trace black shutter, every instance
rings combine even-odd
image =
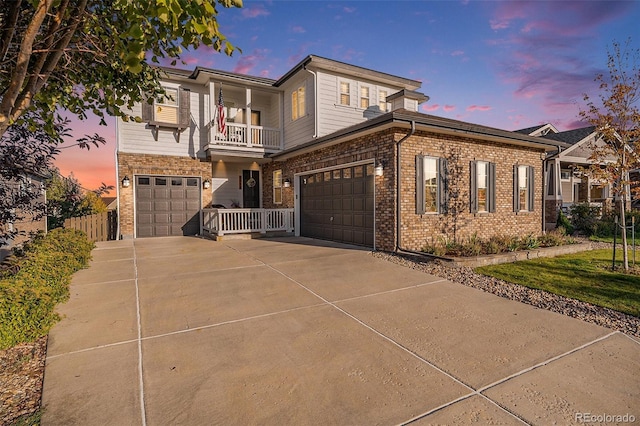
[[[472,161],[470,164],[470,213],[477,213],[478,209],[477,190],[477,174],[476,161]]]
[[[142,106],[141,104],[142,109],[141,114],[142,121],[148,123],[152,121],[153,121],[153,111],[154,105],[153,100],[145,97],[142,101]],[[151,101],[151,103],[148,102]]]
[[[420,215],[425,213],[425,193],[424,170],[424,156],[417,155],[416,158],[416,214]]]
[[[446,213],[448,208],[447,203],[448,194],[447,189],[447,158],[438,158],[438,177],[439,175],[438,184],[438,213],[442,214]]]
[[[492,213],[495,212],[496,206],[496,167],[495,163],[488,163],[488,198],[488,206],[487,210]]]
[[[518,213],[519,209],[519,202],[520,204],[519,195],[519,180],[518,165],[514,165],[513,168],[513,211]]]
[[[186,130],[190,125],[190,89],[180,88],[179,91],[179,127]]]
[[[529,165],[528,170],[528,185],[529,207],[529,211],[534,211],[535,190],[534,177],[534,167]]]

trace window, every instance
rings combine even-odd
[[[447,164],[446,159],[422,156],[416,156],[416,214],[435,213],[446,213],[446,176]]]
[[[341,82],[340,85],[340,105],[344,105],[349,106],[350,104],[350,84],[347,82]]]
[[[378,90],[378,100],[380,111],[385,112],[389,111],[388,110],[388,104],[386,101],[387,95],[387,91],[382,90]]]
[[[147,101],[142,101],[142,120],[154,126],[185,129],[190,125],[190,89],[171,87],[164,87],[165,94],[151,103]]]
[[[495,164],[483,161],[475,161],[471,163],[471,189],[470,187],[471,196],[470,209],[471,213],[480,213],[495,212]]]
[[[282,204],[283,201],[282,186],[283,188],[282,169],[273,171],[273,200],[274,204]]]
[[[360,108],[365,109],[369,108],[370,101],[369,100],[369,87],[363,85],[360,89]]]
[[[567,180],[571,178],[571,170],[567,169],[562,169],[561,172],[561,179],[565,179]]]
[[[534,203],[534,169],[532,166],[518,165],[514,165],[514,212],[533,211]]]
[[[292,94],[292,120],[296,120],[306,115],[305,108],[305,87],[301,86],[295,90]]]

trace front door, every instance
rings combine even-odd
[[[259,175],[259,171],[253,170],[243,170],[243,186],[242,184],[243,192],[243,208],[260,208],[260,194]]]

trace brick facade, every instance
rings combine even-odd
[[[454,239],[463,240],[473,235],[484,238],[494,235],[511,235],[540,234],[542,225],[542,162],[540,156],[543,150],[432,133],[417,132],[401,144],[401,173],[400,180],[401,202],[401,248],[420,251],[426,244],[443,239]],[[284,188],[283,204],[273,205],[272,172],[278,169],[283,169],[283,178],[293,179],[294,174],[308,172],[323,168],[330,168],[365,160],[384,164],[384,176],[375,176],[375,240],[377,250],[393,251],[396,247],[396,194],[397,186],[395,181],[396,143],[408,133],[403,129],[389,129],[287,159],[264,165],[263,201],[266,208],[294,207],[294,187]],[[415,159],[416,155],[423,155],[448,158],[449,193],[458,193],[457,202],[449,198],[449,211],[445,214],[416,214],[416,171]],[[470,180],[470,162],[479,160],[496,163],[496,213],[471,214],[469,206]],[[535,199],[533,212],[513,212],[513,168],[515,164],[534,167],[534,183]]]
[[[201,177],[202,181],[212,178],[212,164],[207,161],[185,157],[142,154],[133,154],[118,152],[117,157],[119,174],[118,178],[120,206],[119,210],[120,232],[123,238],[131,238],[135,235],[134,222],[134,180],[136,175],[150,175],[196,177]],[[211,190],[201,190],[202,198],[202,207],[210,205],[212,198]],[[120,183],[126,175],[130,178],[132,184],[127,188],[123,188]]]

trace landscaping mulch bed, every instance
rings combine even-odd
[[[374,256],[437,276],[458,283],[482,290],[508,299],[526,303],[533,306],[562,314],[612,329],[620,331],[633,336],[640,337],[640,318],[629,315],[610,309],[601,307],[584,302],[557,295],[541,290],[529,288],[476,273],[472,268],[467,267],[453,266],[449,263],[417,255],[380,252],[373,252]],[[610,248],[612,244],[602,243],[594,243],[594,248]]]
[[[0,351],[0,425],[13,425],[21,418],[37,411],[40,407],[43,382],[46,354],[47,336],[40,338],[33,343],[21,344],[9,349]]]

